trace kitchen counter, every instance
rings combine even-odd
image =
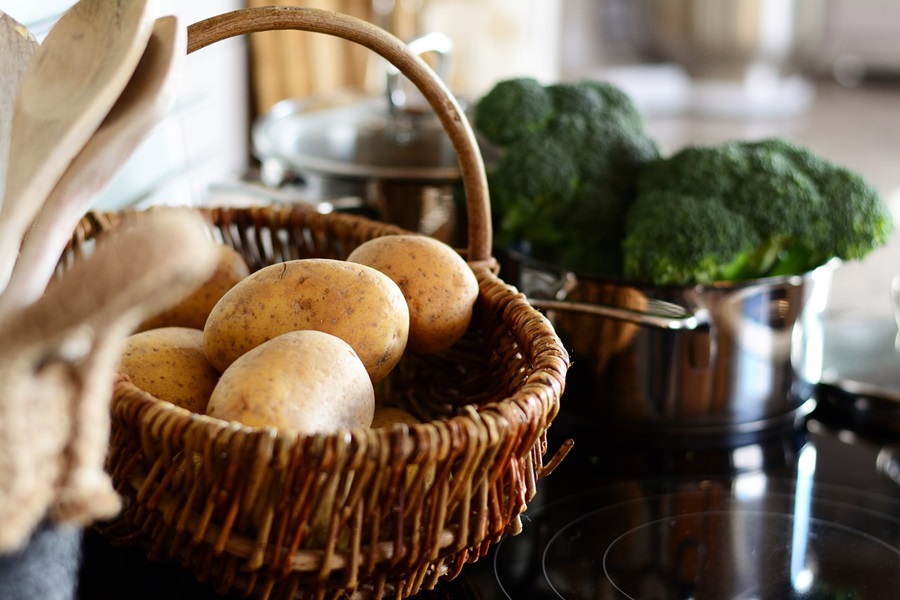
[[[859,172],[871,182],[882,195],[900,225],[900,82],[873,83],[855,88],[846,88],[829,81],[818,81],[815,86],[814,100],[808,108],[796,116],[768,119],[728,120],[711,117],[671,115],[648,116],[647,129],[660,143],[664,152],[669,153],[689,144],[715,144],[734,139],[755,139],[778,136],[793,140],[810,148],[828,159]],[[900,274],[900,226],[898,226],[889,244],[875,251],[863,260],[840,265],[835,274],[828,310],[831,315],[859,314],[890,319],[894,311],[890,293],[891,278]]]

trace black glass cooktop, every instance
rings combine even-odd
[[[567,423],[562,415],[551,429],[550,450],[572,435],[577,444],[558,470],[540,482],[537,495],[524,516],[522,534],[504,538],[486,557],[466,567],[457,579],[415,596],[418,600],[570,599],[575,600],[636,599],[648,600],[726,599],[896,600],[900,593],[900,440],[880,439],[843,428],[821,410],[799,426],[738,445],[660,446],[653,441],[636,439],[613,442],[585,434],[581,424]],[[174,566],[150,564],[134,551],[110,548],[103,539],[87,534],[80,598],[222,598]]]
[[[603,487],[544,507],[533,515],[521,537],[503,540],[493,556],[499,588],[509,598],[561,598],[580,600],[641,598],[656,599],[867,598],[900,599],[900,502],[844,488],[813,485],[811,471],[794,480],[769,479],[755,473],[726,478],[644,481]],[[801,461],[814,459],[809,453]]]

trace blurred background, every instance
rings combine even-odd
[[[859,171],[877,187],[896,214],[900,212],[900,3],[892,0],[278,0],[159,0],[161,11],[179,16],[186,25],[243,6],[282,4],[323,8],[363,17],[408,41],[430,32],[440,32],[452,43],[440,71],[462,101],[473,102],[500,79],[529,74],[544,82],[590,78],[610,80],[628,92],[646,115],[648,128],[668,153],[688,144],[778,135],[800,142],[834,161]],[[343,40],[293,31],[277,31],[224,41],[190,56],[183,69],[181,93],[168,118],[155,130],[95,205],[104,210],[161,203],[181,204],[285,200],[275,181],[260,181],[260,160],[252,142],[252,128],[283,100],[322,97],[349,90],[365,96],[384,97],[386,65],[377,57]],[[832,313],[859,313],[889,317],[894,313],[889,284],[900,269],[896,239],[861,262],[839,267],[828,306]],[[0,8],[30,28],[40,40],[73,0],[0,0]]]

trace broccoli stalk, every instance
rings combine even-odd
[[[627,213],[623,245],[625,277],[663,284],[709,283],[713,281],[747,279],[807,272],[834,258],[848,260],[859,259],[886,242],[892,230],[891,217],[877,192],[859,175],[830,162],[804,148],[777,138],[753,142],[742,141],[713,146],[692,146],[648,164],[637,177],[637,198]]]
[[[481,136],[501,151],[501,157],[488,174],[498,243],[509,246],[526,244],[533,256],[576,270],[620,276],[624,216],[635,195],[635,177],[641,165],[659,157],[658,145],[643,132],[643,120],[628,96],[610,83],[588,81],[543,86],[530,77],[500,81],[478,102],[473,123]]]

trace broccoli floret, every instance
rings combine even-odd
[[[644,125],[643,118],[628,95],[610,83],[590,80],[564,83],[551,85],[546,88],[552,99],[554,109],[557,114],[576,114],[588,116],[593,122],[613,122],[626,132],[634,134],[642,133]]]
[[[551,99],[554,111],[558,114],[576,114],[591,117],[605,116],[606,102],[597,89],[582,82],[576,83],[564,83],[549,85],[545,89]]]
[[[579,113],[559,113],[547,127],[546,137],[555,140],[567,148],[581,150],[572,152],[585,181],[596,180],[607,177],[611,179],[614,187],[624,193],[633,189],[636,172],[644,164],[659,157],[659,147],[653,139],[642,133],[633,134],[623,129],[617,121],[594,119],[587,115]]]
[[[534,78],[516,78],[499,82],[484,96],[479,101],[475,112],[474,123],[477,130],[490,142],[503,148],[519,139],[543,130],[553,115],[553,101],[547,90]]]
[[[891,216],[885,204],[881,202],[876,190],[859,174],[844,169],[836,169],[825,174],[819,180],[820,189],[828,191],[825,197],[828,216],[823,242],[819,254],[833,256],[846,260],[855,260],[863,258],[874,249],[886,243],[892,232],[892,223]]]
[[[635,176],[643,164],[659,157],[659,149],[655,141],[644,133],[642,117],[628,96],[613,85],[603,82],[585,81],[542,86],[532,79],[513,79],[499,83],[478,102],[474,124],[477,130],[500,149],[501,157],[488,173],[499,243],[513,245],[527,244],[535,257],[555,262],[573,270],[611,275],[621,275],[621,244],[625,211],[635,195]]]
[[[816,250],[814,260],[820,263],[835,257],[845,260],[855,260],[863,258],[871,251],[887,242],[892,232],[893,224],[891,215],[875,188],[858,173],[834,164],[804,148],[777,138],[747,145],[763,152],[785,156],[803,173],[811,179],[819,192],[820,208],[825,214],[822,218],[809,224],[818,227],[810,233],[809,249]]]
[[[548,140],[533,134],[507,149],[501,157],[489,181],[489,190],[500,221],[497,235],[499,244],[512,245],[527,239],[534,249],[552,248],[564,240],[564,232],[549,225],[566,212],[566,208],[571,202],[578,187],[578,168],[566,148],[552,139]]]
[[[644,134],[644,119],[631,99],[624,91],[612,84],[605,82],[590,80],[585,80],[573,85],[594,90],[603,102],[603,116],[606,121],[618,123],[622,131],[636,136]]]
[[[727,197],[732,194],[739,179],[752,171],[746,155],[739,143],[734,142],[715,147],[699,146],[689,146],[670,156],[647,165],[642,171],[636,182],[638,193],[663,189],[689,196],[695,194],[698,189],[703,189],[716,196]]]
[[[877,192],[858,174],[830,162],[807,149],[778,138],[752,142],[731,142],[716,146],[692,146],[646,165],[637,176],[637,200],[629,209],[623,246],[625,276],[660,283],[705,283],[712,275],[723,280],[744,279],[806,272],[834,258],[857,259],[886,242],[892,230],[891,217]],[[719,271],[712,270],[707,256],[719,262]],[[751,238],[740,232],[749,227],[755,233]]]
[[[626,218],[627,235],[623,243],[624,269],[626,276],[649,281],[659,285],[680,284],[687,282],[706,284],[716,281],[738,279],[745,272],[748,258],[760,244],[759,235],[746,218],[728,209],[717,197],[691,196],[661,189],[642,194],[634,203]]]

